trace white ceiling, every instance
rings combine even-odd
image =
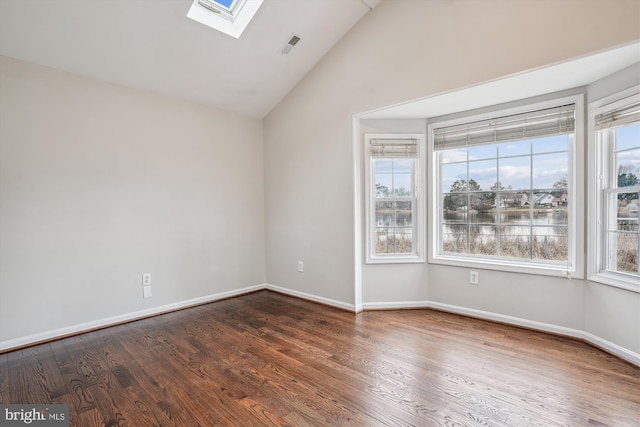
[[[302,78],[379,0],[266,0],[240,38],[235,39],[185,17],[193,0],[0,0],[0,54],[97,79],[151,91],[261,118],[265,116]],[[278,53],[294,32],[303,38],[287,56]]]

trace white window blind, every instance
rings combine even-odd
[[[389,158],[418,157],[419,155],[418,140],[414,139],[371,139],[369,143],[370,147],[370,154],[372,158]]]
[[[434,147],[435,151],[478,145],[482,145],[561,135],[573,133],[575,128],[575,104],[561,106],[514,115],[500,117],[457,125],[434,129]]]
[[[595,129],[598,130],[617,127],[636,122],[640,122],[640,94],[637,94],[621,100],[607,106],[607,111],[599,114],[596,113],[595,118]]]

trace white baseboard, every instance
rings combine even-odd
[[[458,306],[435,302],[430,302],[429,306],[435,309],[476,318],[479,318],[534,329],[577,338],[583,338],[583,332],[575,329],[520,318],[491,312]]]
[[[346,303],[265,283],[230,291],[214,294],[134,312],[52,330],[0,342],[0,352],[2,352],[72,335],[116,325],[182,309],[249,293],[266,289],[307,300],[355,312],[355,305]]]
[[[377,302],[363,303],[362,306],[364,310],[382,310],[405,309],[410,309],[427,308],[431,307],[430,301],[403,301],[401,302]]]
[[[71,335],[102,328],[174,311],[181,309],[229,298],[261,290],[266,289],[265,283],[253,286],[247,287],[205,296],[134,312],[70,326],[8,340],[0,342],[0,351],[5,351]]]
[[[495,321],[528,328],[581,339],[613,354],[637,366],[640,366],[640,355],[616,344],[610,342],[592,334],[584,331],[531,320],[479,310],[435,302],[429,302],[429,307],[444,311],[467,316]]]
[[[0,352],[62,337],[132,321],[173,311],[237,296],[265,289],[357,313],[362,310],[406,309],[425,308],[431,308],[462,315],[505,323],[582,339],[635,365],[640,367],[640,354],[632,351],[587,332],[571,328],[480,310],[429,301],[379,302],[365,303],[357,307],[352,304],[265,283],[170,304],[126,314],[107,318],[0,342]]]
[[[345,303],[341,301],[334,300],[319,296],[298,291],[293,290],[286,288],[281,287],[270,284],[266,284],[266,289],[307,300],[339,308],[353,312],[357,312],[354,304]]]
[[[614,343],[610,342],[592,334],[583,331],[583,339],[588,342],[606,351],[631,363],[639,367],[640,367],[640,354],[631,351]]]

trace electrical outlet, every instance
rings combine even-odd
[[[474,271],[470,271],[469,282],[470,284],[477,285],[479,284],[479,272]]]
[[[303,263],[302,261],[298,261],[298,265],[297,270],[299,272],[303,272],[304,268]]]
[[[142,276],[142,284],[143,286],[147,286],[151,285],[151,273],[144,273]]]
[[[152,296],[152,287],[150,286],[143,286],[143,298],[151,298]]]

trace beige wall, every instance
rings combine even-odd
[[[411,305],[423,303],[429,300],[428,276],[429,272],[423,263],[418,264],[362,264],[362,302],[369,308],[374,308],[379,304],[385,307]],[[417,119],[413,120],[359,120],[359,141],[364,141],[364,135],[368,133],[408,133],[425,134],[428,121],[424,119]],[[361,232],[363,236],[366,232],[365,225],[364,194],[361,194],[360,201],[362,208]],[[364,158],[363,144],[357,144],[357,154],[358,158]],[[364,167],[360,167],[361,183],[365,183]],[[362,253],[367,249],[363,247]],[[426,211],[422,215],[426,216]]]
[[[459,89],[601,51],[640,40],[640,4],[636,1],[600,1],[474,0],[440,1],[384,0],[347,35],[265,119],[265,208],[268,282],[288,289],[358,306],[362,303],[390,301],[419,301],[426,298],[439,304],[495,313],[503,318],[526,319],[533,324],[549,324],[577,331],[585,329],[584,308],[601,304],[583,292],[584,281],[487,271],[482,273],[483,286],[468,290],[468,270],[455,267],[425,265],[422,272],[415,266],[407,267],[399,277],[410,277],[410,284],[395,279],[391,271],[402,267],[365,266],[360,272],[361,254],[356,253],[355,239],[362,239],[359,218],[362,214],[354,177],[358,153],[354,151],[354,115],[402,102]],[[640,341],[631,335],[638,331],[629,325],[621,332],[611,330],[625,321],[634,322],[638,318],[625,308],[616,321],[598,328],[604,340],[619,340],[625,334],[624,346],[640,355]],[[295,273],[296,260],[305,260],[305,273]],[[635,308],[636,294],[630,294],[631,306]],[[360,295],[358,281],[363,280]]]
[[[72,326],[264,283],[263,162],[261,121],[206,107],[100,82],[2,57],[0,61],[0,342]],[[153,298],[142,299],[141,274],[152,273]]]

